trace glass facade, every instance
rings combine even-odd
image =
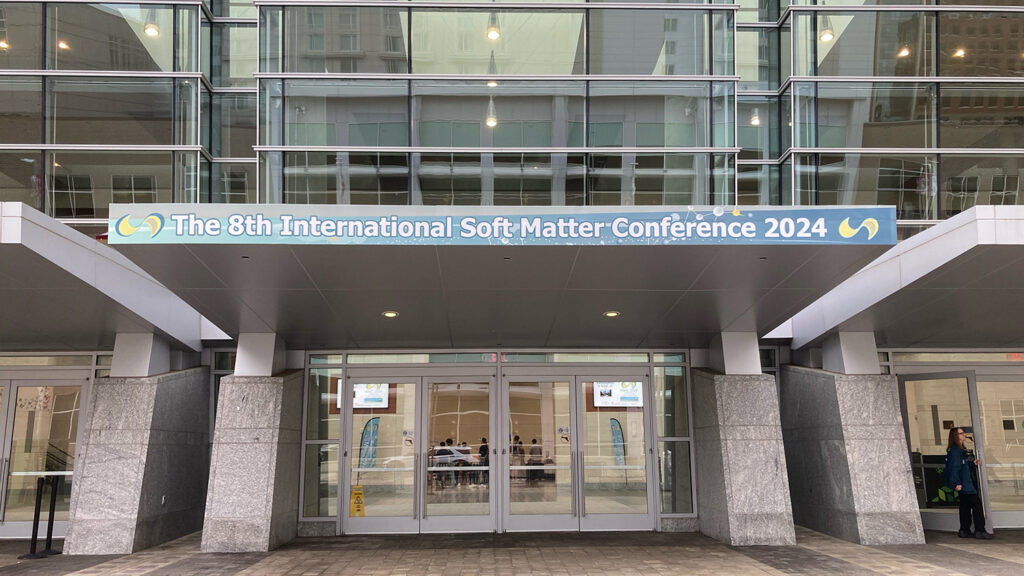
[[[1019,129],[1024,108],[1024,48],[1016,39],[1024,29],[1024,7],[1015,2],[743,0],[733,4],[635,1],[628,10],[609,2],[516,3],[418,2],[255,5],[251,0],[184,0],[178,3],[0,2],[0,198],[25,202],[72,224],[100,231],[109,201],[172,202],[476,205],[895,205],[907,232],[980,204],[1018,204],[1024,140]],[[91,154],[110,163],[70,172],[58,157]]]

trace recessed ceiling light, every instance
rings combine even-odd
[[[4,40],[0,40],[0,50],[6,50],[9,48],[9,44],[6,39],[2,39]]]
[[[65,50],[71,49],[70,48],[69,44],[65,41],[64,40],[60,40],[57,44],[58,48]]]
[[[144,32],[147,36],[152,37],[159,37],[160,33],[159,27],[154,23],[147,23],[144,27]]]
[[[395,318],[399,316],[399,312],[395,311],[388,310],[381,313],[382,316],[386,318]]]
[[[621,312],[617,311],[614,310],[604,311],[603,316],[610,318],[614,318],[620,316]]]
[[[902,46],[897,55],[898,57],[903,58],[909,56],[911,52],[908,46]]]
[[[965,51],[963,48],[959,48],[954,52],[953,57],[962,58],[965,56]]]

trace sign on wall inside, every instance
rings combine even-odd
[[[558,207],[526,208],[401,206],[172,204],[111,204],[107,238],[110,244],[286,244],[331,245],[679,245],[708,244],[868,244],[891,245],[896,244],[896,216],[894,207],[725,208],[721,207]]]
[[[642,383],[637,381],[629,382],[594,382],[593,404],[595,408],[609,407],[618,408],[643,407],[642,394]]]

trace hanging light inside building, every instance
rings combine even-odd
[[[493,96],[490,96],[485,121],[486,126],[493,128],[497,125],[498,121],[497,119],[495,105]]]
[[[965,51],[963,48],[959,48],[954,52],[953,56],[958,58],[962,58],[965,57]]]
[[[835,38],[835,34],[828,15],[822,16],[822,28],[819,34],[819,40],[823,42],[831,42]]]
[[[59,40],[57,44],[58,48],[64,50],[69,50],[70,46],[67,42],[63,40]]]
[[[759,115],[759,109],[755,107],[752,112],[750,119],[750,124],[753,126],[760,126],[761,122]]]
[[[488,79],[487,84],[488,87],[491,88],[498,86],[497,75],[497,69],[495,59],[494,52],[495,51],[491,50],[489,63],[488,68],[488,75],[492,77]]]
[[[148,36],[154,38],[160,36],[160,30],[157,24],[157,14],[156,9],[150,9],[147,14],[145,23],[143,29],[144,33]]]
[[[10,46],[9,45],[8,41],[5,39],[0,39],[0,50],[4,50],[4,51],[8,50]]]
[[[486,35],[488,39],[494,41],[499,39],[501,35],[501,31],[498,22],[498,17],[496,12],[492,11],[489,15]]]
[[[902,46],[899,51],[897,55],[898,57],[903,58],[904,58],[910,55],[910,50],[908,46]]]

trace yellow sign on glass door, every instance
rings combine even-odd
[[[362,486],[352,486],[350,500],[350,517],[364,517],[365,515],[363,488]]]

